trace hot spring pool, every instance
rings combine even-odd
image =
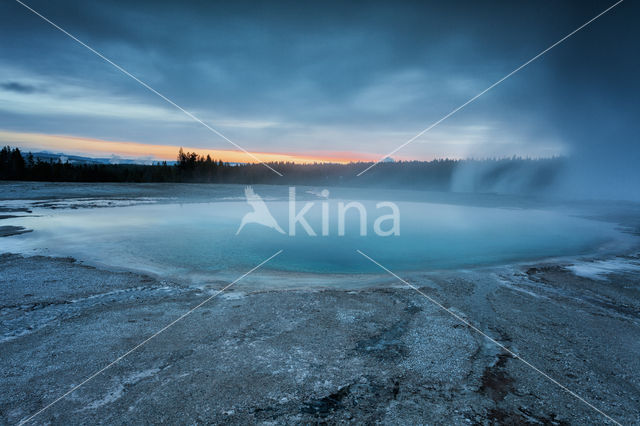
[[[345,236],[337,236],[337,200],[329,203],[329,236],[308,236],[299,225],[296,236],[283,235],[261,225],[249,224],[236,236],[241,218],[252,209],[243,201],[220,201],[208,203],[139,205],[126,207],[34,211],[34,216],[7,220],[6,225],[22,225],[34,232],[0,239],[0,249],[4,252],[39,253],[58,256],[72,256],[83,261],[116,267],[177,275],[208,275],[227,272],[244,273],[282,248],[283,253],[264,266],[265,270],[311,273],[381,273],[380,269],[357,253],[357,248],[394,271],[426,270],[460,268],[578,254],[627,243],[632,237],[617,230],[613,224],[576,217],[557,211],[476,207],[415,202],[399,202],[400,218],[400,236],[380,237],[372,231],[374,219],[389,210],[377,211],[374,202],[365,204],[369,213],[368,236],[359,236],[359,217],[354,211],[347,215]],[[286,201],[272,201],[267,205],[283,229],[288,230],[288,209]],[[320,234],[322,218],[319,206],[305,215],[310,225]]]

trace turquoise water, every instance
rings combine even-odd
[[[264,266],[270,270],[318,273],[377,273],[381,270],[355,251],[361,250],[393,271],[426,270],[461,268],[584,253],[619,244],[629,237],[616,230],[612,224],[575,217],[556,211],[475,207],[415,202],[397,202],[400,213],[400,236],[380,237],[373,232],[373,222],[381,214],[388,214],[389,210],[377,210],[374,202],[364,203],[368,212],[367,236],[359,236],[359,219],[353,211],[348,214],[345,236],[338,236],[336,200],[328,203],[330,236],[321,236],[322,211],[318,200],[305,218],[319,235],[311,238],[299,225],[295,237],[255,224],[248,225],[236,236],[241,217],[252,209],[243,201],[220,201],[211,203],[142,205],[125,207],[69,210],[44,210],[35,212],[41,217],[12,219],[10,225],[20,225],[33,229],[32,233],[0,239],[0,250],[73,256],[81,260],[118,267],[175,274],[208,274],[224,272],[245,272],[279,250],[284,252]],[[282,200],[266,203],[283,230],[288,231],[288,204]]]

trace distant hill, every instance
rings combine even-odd
[[[63,163],[78,164],[134,164],[149,165],[160,162],[159,160],[143,159],[126,159],[115,155],[109,158],[98,158],[79,156],[62,153],[53,153],[46,151],[41,151],[32,153],[35,161],[56,162],[59,160]],[[167,161],[167,164],[172,165],[176,163],[175,161]]]

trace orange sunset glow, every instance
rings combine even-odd
[[[18,145],[22,150],[35,152],[39,151],[62,152],[68,154],[92,157],[109,157],[113,155],[125,158],[150,158],[157,161],[171,161],[176,159],[180,145],[166,145],[150,144],[132,141],[114,141],[74,136],[4,131],[0,131],[0,145]],[[348,152],[317,151],[311,154],[287,153],[270,153],[253,151],[252,154],[263,162],[278,162],[282,161],[300,163],[328,162],[333,163],[344,163],[376,160],[375,156],[370,156]],[[196,152],[201,155],[208,155],[217,160],[235,163],[255,163],[256,160],[244,152],[237,150],[210,149],[182,146],[184,151]]]

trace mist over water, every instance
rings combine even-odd
[[[558,158],[534,161],[528,160],[509,159],[477,161],[469,160],[458,163],[453,172],[451,180],[451,191],[467,193],[492,193],[530,195],[548,195],[554,192],[558,182],[558,177],[568,161],[564,158]]]
[[[464,193],[490,193],[520,195],[527,196],[531,195],[558,200],[599,200],[604,204],[613,200],[640,201],[640,168],[636,166],[640,160],[633,152],[626,153],[598,153],[585,151],[571,156],[544,161],[538,164],[508,159],[493,161],[465,161],[458,164],[452,174],[450,191]]]

